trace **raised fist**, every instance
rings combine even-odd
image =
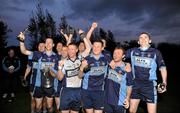
[[[96,27],[97,29],[98,23],[97,22],[93,22],[91,27],[95,29]]]
[[[24,42],[25,38],[25,36],[21,31],[20,33],[17,37],[17,41],[18,40],[22,42]]]

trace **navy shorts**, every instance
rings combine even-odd
[[[80,96],[81,89],[79,88],[62,88],[62,90],[60,96],[60,110],[70,110],[68,109],[75,111],[79,111],[81,106],[81,94]]]
[[[29,87],[31,94],[34,90],[35,86],[31,84],[30,83],[30,87]]]
[[[104,108],[104,112],[107,113],[126,113],[126,108],[125,110],[124,106],[113,105],[109,104],[105,104]]]
[[[103,110],[104,108],[104,102],[105,96],[104,91],[91,91],[83,89],[82,88],[81,95],[82,100],[83,108],[87,109],[91,109],[92,108],[96,110]]]
[[[46,96],[47,97],[52,98],[54,95],[54,89],[52,88],[47,88],[39,87],[35,87],[33,93],[33,97],[37,98],[41,98]]]
[[[134,80],[134,84],[132,88],[131,100],[132,99],[140,99],[148,103],[157,103],[157,91],[156,87],[157,85],[156,81],[146,81]]]

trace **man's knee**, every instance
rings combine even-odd
[[[49,107],[47,108],[48,112],[49,113],[53,113],[53,107]]]
[[[136,113],[136,109],[131,107],[130,105],[129,112],[130,113]]]

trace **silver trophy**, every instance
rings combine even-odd
[[[50,75],[49,70],[50,70],[49,66],[45,66],[43,70],[42,68],[43,76],[44,76],[43,87],[46,88],[51,88],[52,87],[52,83],[50,79],[50,77],[49,73]]]

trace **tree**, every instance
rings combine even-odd
[[[48,36],[49,36],[53,38],[55,38],[56,34],[56,27],[55,22],[50,13],[46,10],[46,23],[47,27],[46,25],[48,32]]]
[[[44,11],[40,3],[38,3],[36,8],[37,10],[35,14],[33,12],[32,15],[34,15],[30,18],[30,22],[28,28],[29,32],[29,36],[33,38],[34,41],[33,42],[32,46],[34,46],[40,41],[42,41],[46,39],[48,37],[55,38],[56,34],[56,27],[55,22],[52,16],[48,11],[49,10]],[[31,47],[33,48],[35,47]]]
[[[0,48],[2,51],[3,47],[4,49],[7,44],[6,40],[7,38],[7,34],[10,30],[9,31],[7,24],[6,26],[6,22],[5,24],[1,19],[0,22]]]

